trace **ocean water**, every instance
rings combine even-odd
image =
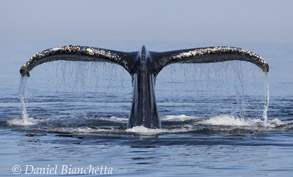
[[[107,63],[75,62],[58,61],[37,66],[31,73],[31,77],[24,80],[20,78],[19,69],[31,55],[42,50],[64,44],[58,41],[45,42],[35,41],[12,42],[5,41],[1,43],[0,59],[2,68],[0,79],[0,176],[73,176],[86,174],[90,176],[249,176],[291,176],[293,169],[293,76],[292,44],[238,44],[232,45],[249,49],[261,55],[270,65],[270,72],[266,75],[252,64],[238,61],[206,64],[174,64],[163,69],[156,79],[156,95],[159,113],[162,121],[162,129],[149,129],[142,127],[126,128],[130,110],[132,93],[131,78],[122,67]],[[146,46],[149,50],[160,51],[185,48],[208,46],[214,44],[166,43],[145,42]],[[141,45],[139,42],[126,45],[110,43],[85,41],[81,43],[72,43],[128,51],[140,50]]]

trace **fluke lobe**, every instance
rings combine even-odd
[[[198,48],[161,52],[147,51],[144,45],[140,51],[130,52],[124,52],[100,48],[81,46],[74,46],[70,45],[47,49],[32,56],[21,68],[20,72],[22,76],[30,76],[30,71],[35,67],[43,63],[59,60],[77,61],[106,62],[114,63],[120,65],[129,72],[133,80],[133,93],[131,110],[127,128],[131,128],[135,126],[143,126],[149,128],[161,128],[161,122],[159,118],[158,113],[155,95],[155,88],[156,78],[160,71],[167,65],[175,63],[207,63],[237,60],[250,62],[256,65],[265,72],[269,72],[269,65],[258,55],[248,50],[240,48],[225,46]]]

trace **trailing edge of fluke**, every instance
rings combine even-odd
[[[161,52],[147,51],[144,45],[140,51],[130,52],[124,52],[106,49],[83,46],[76,46],[68,45],[45,50],[34,55],[21,67],[20,72],[22,76],[30,76],[30,71],[35,67],[43,63],[60,60],[75,61],[104,62],[108,62],[117,64],[121,66],[129,72],[133,79],[133,93],[131,110],[127,128],[131,128],[135,126],[143,126],[149,128],[161,128],[161,122],[159,118],[158,113],[154,90],[156,77],[165,66],[175,63],[209,63],[235,60],[246,61],[254,64],[260,68],[265,72],[269,72],[269,66],[262,57],[248,50],[240,48],[225,46],[198,48]]]

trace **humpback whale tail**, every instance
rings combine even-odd
[[[147,51],[145,47],[142,47],[141,51],[129,52],[124,52],[106,49],[83,46],[74,46],[70,45],[47,49],[34,55],[21,67],[20,72],[22,76],[30,76],[30,71],[35,67],[43,63],[59,60],[78,61],[103,62],[108,62],[117,64],[123,67],[133,78],[133,93],[131,110],[128,124],[128,128],[141,125],[150,128],[161,128],[161,124],[158,113],[154,90],[156,77],[165,66],[175,63],[204,63],[221,62],[234,60],[238,60],[250,62],[261,68],[265,72],[269,72],[269,65],[258,55],[248,50],[240,48],[224,46],[216,47],[196,48],[190,49],[161,52]]]

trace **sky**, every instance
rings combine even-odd
[[[36,0],[15,1],[7,0],[0,0],[0,41],[15,40],[78,40],[129,41],[165,41],[192,42],[239,43],[282,43],[292,43],[293,39],[293,25],[292,21],[293,17],[293,1],[289,0],[180,0],[89,0],[46,0],[42,1]]]

